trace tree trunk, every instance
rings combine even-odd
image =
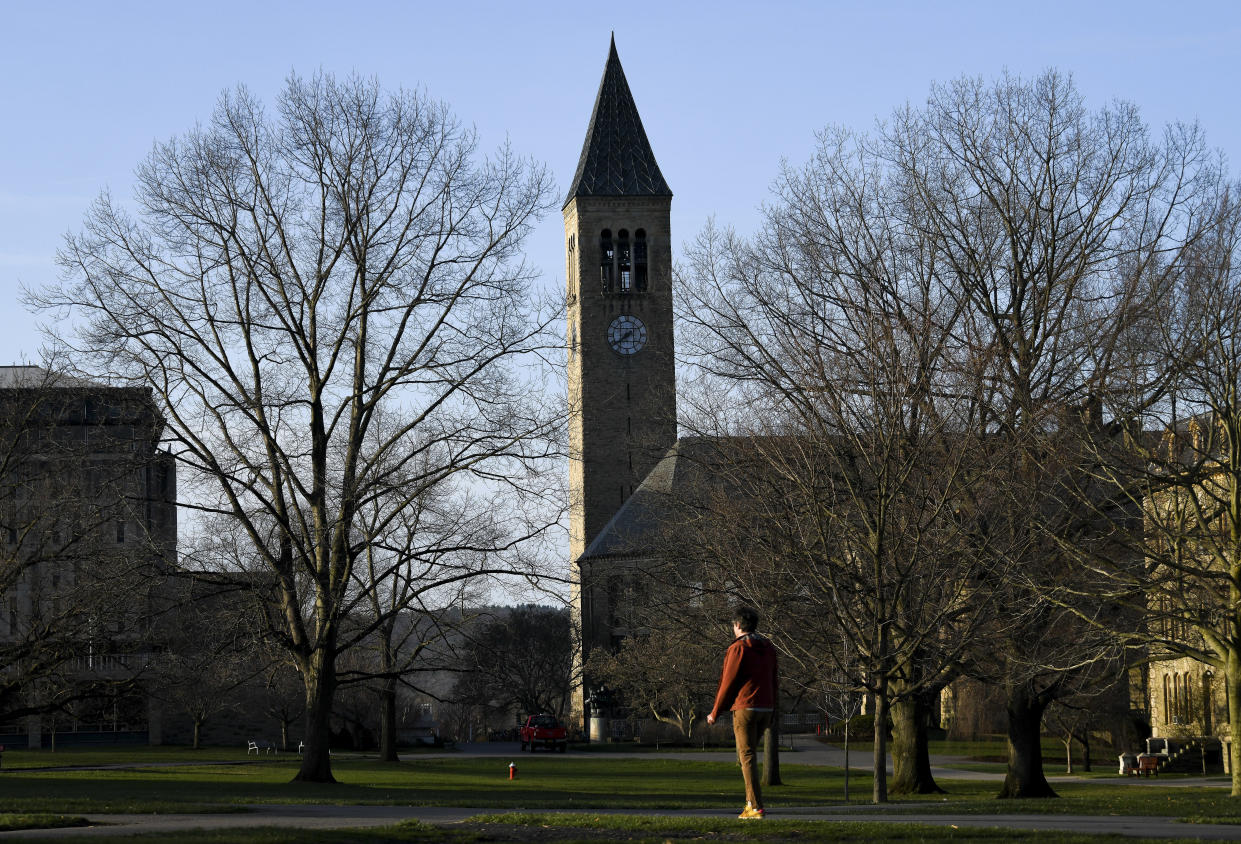
[[[1066,767],[1065,774],[1073,774],[1072,757],[1072,751],[1071,747],[1073,739],[1071,733],[1068,737],[1062,740],[1065,747],[1066,755]]]
[[[783,785],[780,774],[779,753],[779,709],[773,711],[769,727],[764,731],[763,744],[763,766],[761,778],[761,785],[766,786]]]
[[[330,722],[336,682],[334,660],[331,649],[321,647],[313,653],[304,675],[306,687],[306,736],[302,762],[294,781],[322,783],[335,783],[331,770],[330,747]]]
[[[874,717],[873,766],[874,773],[872,801],[877,804],[888,802],[887,776],[887,733],[888,705],[886,683],[881,682],[881,687],[874,695]]]
[[[202,719],[195,718],[193,721],[193,738],[192,749],[196,750],[200,749],[200,735],[202,723]]]
[[[380,694],[381,733],[380,738],[380,761],[387,762],[395,762],[399,761],[397,753],[397,684],[395,678],[387,677],[383,679]]]
[[[289,752],[289,719],[281,717],[280,721],[281,727],[281,747],[284,752]]]
[[[1241,797],[1241,654],[1233,647],[1228,654],[1224,675],[1227,691],[1231,740],[1229,744],[1231,780],[1231,797]]]
[[[849,718],[846,717],[844,723],[844,767],[843,798],[847,804],[850,796],[849,792],[850,780],[850,749]]]
[[[1079,739],[1083,747],[1083,760],[1082,764],[1083,770],[1087,773],[1092,772],[1090,736],[1090,729],[1085,729]]]
[[[932,774],[929,756],[928,731],[931,708],[927,692],[920,692],[900,699],[891,704],[893,735],[891,752],[894,771],[889,793],[896,794],[921,794],[946,793],[936,783]]]
[[[1009,763],[1007,774],[998,798],[1045,798],[1058,796],[1046,780],[1042,766],[1041,721],[1047,703],[1026,685],[1011,691],[1007,702]]]

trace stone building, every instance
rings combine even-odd
[[[158,449],[163,420],[146,389],[111,387],[73,379],[33,366],[0,366],[0,652],[6,653],[0,673],[0,722],[8,734],[0,743],[17,743],[23,734],[33,748],[44,743],[44,734],[54,729],[62,743],[80,732],[128,733],[130,740],[146,740],[149,716],[143,696],[134,693],[132,682],[151,665],[153,620],[164,575],[175,562],[177,532],[175,467],[171,455]],[[60,714],[42,711],[49,700],[61,702]]]
[[[719,487],[720,440],[678,439],[675,392],[670,212],[672,193],[659,167],[624,74],[613,39],[574,177],[563,207],[565,229],[570,465],[570,548],[573,612],[582,632],[579,658],[584,662],[594,648],[615,646],[634,630],[624,607],[696,600],[686,592],[693,584],[649,577],[646,567],[657,568],[665,548],[657,547],[661,525],[667,523],[668,507]],[[1006,718],[1001,701],[983,690],[958,688],[950,709],[961,717],[969,710],[970,733],[1001,729]],[[580,728],[589,709],[584,688],[578,688],[572,708]],[[735,444],[726,444],[729,462],[735,460]]]
[[[1181,422],[1174,431],[1160,432],[1154,452],[1163,459],[1159,466],[1164,473],[1184,473],[1145,505],[1145,526],[1152,589],[1146,595],[1148,607],[1147,632],[1152,641],[1152,658],[1146,668],[1145,684],[1149,698],[1149,716],[1152,736],[1164,753],[1201,746],[1213,756],[1232,742],[1228,690],[1223,668],[1227,661],[1221,649],[1233,635],[1233,611],[1228,608],[1228,567],[1236,552],[1236,533],[1232,528],[1238,521],[1233,464],[1227,457],[1230,447],[1223,419],[1207,414]],[[1229,766],[1229,753],[1223,752],[1222,762]]]
[[[573,606],[582,630],[582,655],[612,639],[605,615],[593,609],[602,604],[606,584],[588,567],[579,566],[580,556],[676,440],[670,211],[672,194],[658,166],[622,68],[613,39],[577,168],[563,207],[566,249],[568,379],[570,451],[570,543],[574,572]],[[572,710],[581,714],[584,700],[579,690]]]

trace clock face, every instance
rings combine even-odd
[[[645,325],[634,315],[624,314],[615,318],[610,324],[608,330],[608,341],[613,350],[622,355],[633,355],[643,348],[647,340],[647,331]]]

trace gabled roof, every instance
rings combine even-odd
[[[717,459],[720,444],[718,440],[696,437],[681,437],[670,449],[583,552],[579,560],[604,557],[646,556],[657,548],[658,533],[669,518],[673,506],[692,500],[712,476],[711,463]]]
[[[679,438],[579,556],[577,562],[591,562],[607,558],[647,558],[666,552],[688,525],[719,517],[720,501],[744,508],[745,501],[766,495],[782,487],[781,466],[786,460],[795,466],[814,459],[797,437],[768,435],[764,436],[695,436]],[[741,509],[733,509],[732,515],[745,518]]]
[[[95,388],[106,389],[108,385],[49,370],[37,365],[0,365],[0,389]]]
[[[579,196],[672,196],[671,191],[660,171],[644,129],[620,62],[613,37],[608,58],[590,120],[584,144],[575,175],[564,204]]]

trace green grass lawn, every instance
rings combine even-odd
[[[4,832],[18,830],[75,827],[85,826],[89,823],[85,818],[61,815],[41,814],[20,814],[0,812],[0,832]]]
[[[211,761],[216,762],[247,761],[245,746],[231,747],[206,747],[196,750],[187,747],[175,746],[115,745],[110,746],[70,747],[53,752],[47,749],[33,750],[6,750],[3,755],[3,769],[130,764],[154,764]],[[261,756],[248,755],[249,761],[297,758],[295,754],[277,754]]]
[[[765,844],[801,844],[805,842],[840,842],[844,844],[867,844],[878,841],[911,844],[918,842],[968,842],[972,844],[1028,844],[1052,842],[1059,844],[1120,844],[1133,838],[1014,830],[955,828],[920,824],[899,824],[868,822],[815,822],[770,820],[746,824],[731,819],[673,818],[579,814],[544,814],[512,813],[479,816],[464,824],[440,827],[412,821],[379,828],[348,830],[307,830],[264,828],[178,833],[177,841],[219,844],[376,844],[383,842],[417,842],[421,844],[476,844],[499,841],[528,842],[598,842],[619,841],[661,844],[672,841],[735,841]],[[92,837],[93,841],[109,844],[147,840],[165,840],[166,836],[152,835],[129,837],[116,836]],[[1181,844],[1193,838],[1141,839],[1150,844]]]
[[[846,821],[826,823],[787,821],[771,818],[758,823],[741,823],[728,819],[675,818],[560,814],[509,814],[471,818],[472,823],[497,832],[518,823],[528,827],[580,831],[586,833],[609,830],[620,831],[636,836],[632,840],[659,842],[674,838],[771,842],[832,841],[837,842],[920,842],[965,841],[975,844],[1001,844],[1005,842],[1060,842],[1064,843],[1133,841],[1124,836],[1090,836],[1031,831],[940,827],[924,824],[900,824]],[[1192,839],[1143,839],[1144,842],[1193,840]]]
[[[143,803],[155,805],[158,811],[173,811],[175,805],[320,802],[333,803],[474,806],[502,808],[684,808],[730,806],[741,803],[741,781],[735,764],[709,761],[684,761],[659,757],[627,759],[552,755],[518,758],[518,780],[507,780],[508,760],[471,757],[416,759],[395,765],[361,760],[336,760],[333,766],[338,785],[290,784],[298,764],[295,760],[254,762],[243,765],[206,765],[82,771],[47,769],[3,772],[0,778],[7,809],[25,812],[143,811]],[[818,767],[788,766],[798,772],[773,798],[785,805],[821,803],[841,796],[842,772]],[[855,771],[852,778],[859,800],[870,784]]]
[[[990,738],[967,741],[929,741],[929,752],[933,755],[941,755],[963,757],[977,763],[1005,764],[1008,757],[1007,741],[1004,737],[994,736]],[[1045,736],[1041,739],[1044,764],[1047,774],[1062,773],[1066,760],[1063,742],[1054,737]],[[1101,768],[1114,771],[1117,767],[1117,758],[1109,753],[1102,753],[1100,748],[1095,748],[1092,754],[1092,765],[1097,771]],[[1081,745],[1075,742],[1073,746],[1073,764],[1076,773],[1084,763]]]
[[[266,757],[241,764],[178,765],[169,763],[198,760],[191,750],[179,754],[150,754],[134,768],[78,771],[49,768],[0,771],[0,792],[7,812],[34,813],[236,811],[251,803],[299,803],[433,805],[515,809],[634,808],[639,809],[730,808],[741,803],[741,781],[735,764],[716,761],[681,760],[652,756],[625,759],[599,755],[551,754],[517,758],[519,779],[507,780],[507,760],[475,757],[416,758],[394,765],[359,759],[337,759],[334,764],[338,785],[293,784],[298,760]],[[950,794],[894,798],[895,804],[920,811],[1118,814],[1223,817],[1241,815],[1241,803],[1230,798],[1225,787],[1175,787],[1149,781],[1098,778],[1055,784],[1062,799],[1042,801],[994,801],[998,782],[943,780]],[[842,770],[785,763],[782,767],[785,785],[767,790],[768,806],[839,806],[843,801]],[[868,802],[871,786],[869,775],[853,770],[850,781],[852,803]]]

